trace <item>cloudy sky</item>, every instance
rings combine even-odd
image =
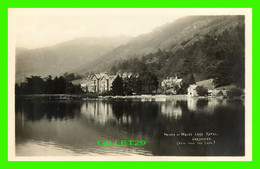
[[[110,37],[122,35],[131,36],[135,36],[150,32],[155,28],[169,22],[171,22],[183,16],[184,15],[177,15],[173,9],[160,9],[156,8],[152,9],[128,9],[130,8],[118,9],[109,8],[103,9],[93,9],[88,8],[82,9],[83,8],[75,9],[38,9],[14,9],[8,12],[15,16],[14,24],[16,35],[16,47],[34,48],[54,45],[61,42],[79,37],[95,37],[106,36]]]

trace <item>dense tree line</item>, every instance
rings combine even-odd
[[[116,77],[112,84],[112,91],[111,91],[113,95],[124,95],[143,94],[149,94],[156,93],[158,86],[159,85],[157,76],[153,73],[149,72],[143,72],[138,75],[140,76],[134,76],[127,78],[123,78],[119,76]]]
[[[221,32],[218,30],[214,30],[204,35],[195,34],[193,38],[185,40],[186,41],[180,44],[183,47],[176,49],[175,47],[179,44],[173,44],[171,48],[164,50],[158,49],[157,52],[145,55],[141,58],[137,58],[119,61],[119,63],[111,68],[111,72],[114,73],[118,71],[134,72],[152,72],[158,77],[159,81],[167,77],[178,75],[177,76],[183,79],[186,86],[195,82],[206,79],[213,78],[216,86],[222,86],[234,84],[244,89],[245,77],[245,28],[243,23],[242,25],[227,29]],[[198,39],[200,40],[193,40]]]
[[[74,85],[68,80],[64,76],[56,77],[53,80],[52,76],[49,76],[45,78],[41,78],[40,76],[33,76],[29,77],[26,77],[26,81],[19,84],[16,83],[15,86],[15,93],[16,95],[23,94],[78,94],[82,93],[82,91],[80,85]]]

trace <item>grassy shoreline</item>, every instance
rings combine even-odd
[[[203,96],[193,97],[189,97],[186,95],[161,95],[163,94],[152,95],[146,94],[147,95],[142,95],[122,96],[101,96],[97,94],[90,93],[88,94],[39,94],[19,95],[15,95],[16,99],[35,100],[90,100],[94,99],[99,100],[108,100],[127,99],[138,99],[143,100],[141,99],[148,100],[156,100],[161,101],[175,99],[181,100],[185,99],[184,100],[191,98],[198,99],[207,99],[214,98],[223,99],[223,97],[215,96],[206,96],[208,97]]]

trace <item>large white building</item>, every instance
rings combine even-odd
[[[101,72],[103,73],[93,74],[88,76],[82,79],[72,81],[73,84],[80,84],[83,91],[88,92],[98,93],[102,93],[106,91],[110,91],[112,86],[112,84],[116,77],[119,76],[123,78],[130,78],[132,75],[132,73],[117,73],[117,75],[109,75],[105,72]]]
[[[83,91],[88,92],[101,93],[106,91],[110,91],[113,82],[116,77],[116,75],[108,75],[105,71],[104,73],[100,73],[91,75],[88,76],[83,79],[77,80],[72,81],[73,84],[80,84]]]

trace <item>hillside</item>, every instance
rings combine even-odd
[[[91,63],[78,68],[76,72],[98,71],[109,70],[113,73],[120,70],[123,71],[139,72],[148,70],[154,72],[161,79],[170,76],[177,75],[187,80],[192,76],[197,81],[213,77],[218,85],[223,85],[233,83],[244,86],[244,71],[245,67],[244,62],[245,57],[244,50],[244,30],[244,16],[189,16],[155,29],[153,32],[134,38],[124,45],[122,45],[111,51],[99,59],[96,60]]]
[[[126,44],[120,46],[106,54],[102,57],[92,62],[77,68],[73,71],[78,72],[97,71],[106,70],[110,68],[116,62],[123,59],[140,58],[145,55],[158,51],[158,49],[175,52],[180,49],[183,49],[187,46],[192,44],[197,41],[202,40],[203,36],[217,29],[216,34],[221,34],[225,30],[229,29],[244,22],[244,16],[189,16],[180,19],[171,23],[169,23],[155,29],[150,33],[142,35],[132,39]]]
[[[62,74],[66,72],[70,72],[75,68],[90,62],[102,56],[108,52],[122,44],[126,43],[130,38],[126,36],[120,36],[111,38],[107,37],[87,38],[78,38],[58,44],[54,46],[47,47],[34,49],[16,48],[16,82],[22,81],[26,76],[37,75],[43,76],[52,75],[54,76]]]

